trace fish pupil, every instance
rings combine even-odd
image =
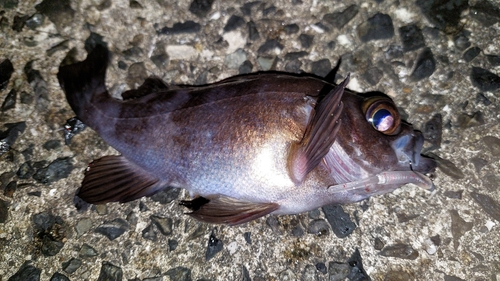
[[[388,130],[392,127],[394,123],[394,119],[390,112],[388,110],[384,109],[380,109],[375,112],[372,117],[370,121],[376,130],[383,132],[387,131]]]

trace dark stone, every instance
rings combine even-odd
[[[27,15],[21,16],[15,15],[17,16],[14,16],[12,27],[11,26],[12,30],[13,30],[17,32],[21,32],[25,25],[26,20],[30,17]]]
[[[73,169],[73,166],[71,162],[71,158],[66,157],[64,158],[59,158],[55,160],[46,167],[38,170],[33,176],[34,179],[41,183],[45,184],[49,184],[57,181],[64,178],[67,178]]]
[[[34,99],[36,102],[36,109],[42,112],[46,111],[49,107],[50,100],[49,99],[49,94],[48,87],[46,82],[41,75],[40,71],[33,69],[32,65],[34,61],[30,61],[24,66],[24,71],[30,84],[34,91]]]
[[[486,57],[489,63],[494,67],[500,66],[500,55],[486,55]]]
[[[223,242],[217,238],[216,237],[214,233],[215,232],[212,232],[209,237],[207,248],[205,255],[206,261],[210,260],[211,259],[219,252],[223,249]]]
[[[500,181],[500,177],[494,174],[486,174],[482,179],[482,184],[486,189],[490,191],[495,192],[498,190]]]
[[[425,42],[424,37],[421,30],[418,26],[414,25],[407,25],[409,26],[404,26],[400,28],[399,27],[399,32],[403,47],[403,51],[406,52],[413,51],[425,46]]]
[[[344,26],[356,16],[359,10],[358,6],[353,4],[354,5],[351,5],[341,12],[337,12],[326,14],[322,17],[322,22],[337,29],[341,29]]]
[[[73,273],[82,265],[82,261],[78,259],[74,258],[71,258],[69,261],[62,263],[62,267],[65,272],[69,274],[71,274]]]
[[[276,49],[282,50],[283,49],[283,45],[278,42],[277,40],[273,39],[269,40],[268,40],[262,45],[258,48],[258,52],[259,54],[263,54],[272,52]]]
[[[225,33],[226,32],[229,32],[237,29],[245,24],[245,20],[241,17],[236,15],[232,15],[227,22],[223,29]]]
[[[150,216],[150,220],[151,219],[153,223],[163,235],[171,235],[172,233],[173,222],[171,218],[167,218],[158,216]]]
[[[422,31],[425,36],[431,39],[436,40],[440,38],[440,32],[438,28],[431,27],[427,26],[425,26]]]
[[[500,139],[496,137],[492,136],[486,136],[482,138],[482,140],[486,146],[486,147],[491,153],[491,155],[496,157],[500,156]]]
[[[357,29],[357,33],[359,37],[362,42],[366,42],[374,40],[378,40],[389,39],[394,36],[394,29],[391,17],[389,15],[381,13],[377,13],[366,21],[359,25]]]
[[[152,224],[149,224],[145,229],[144,228],[142,232],[142,236],[145,240],[146,239],[153,241],[156,241],[157,239],[157,235],[154,228]]]
[[[314,234],[320,236],[325,236],[329,234],[329,228],[327,222],[322,219],[316,219],[312,221],[311,221],[308,226],[308,233]]]
[[[425,124],[422,132],[425,140],[430,143],[431,143],[433,148],[437,148],[440,147],[442,139],[442,115],[439,113],[437,113],[428,121]]]
[[[44,20],[45,18],[43,14],[39,13],[36,13],[31,16],[25,21],[25,25],[29,28],[33,30],[43,25],[44,24]]]
[[[284,68],[286,72],[295,73],[299,73],[303,72],[301,70],[302,62],[301,62],[298,60],[290,60],[292,61],[288,61],[285,65],[285,68]]]
[[[12,74],[14,70],[13,66],[10,60],[8,59],[4,59],[0,65],[0,91],[7,87],[8,84]]]
[[[41,247],[41,251],[44,256],[54,256],[58,254],[64,245],[62,242],[57,240],[49,234],[45,233],[43,234],[42,235],[42,240],[41,238],[42,243]]]
[[[171,28],[167,27],[164,27],[156,32],[159,34],[164,34],[171,35],[187,33],[196,33],[200,31],[201,30],[201,26],[200,24],[193,21],[188,21],[181,23],[179,22],[174,24]]]
[[[75,117],[71,117],[73,118],[68,119],[64,125],[64,144],[65,142],[67,146],[71,143],[71,139],[76,135],[80,133],[87,128],[87,125],[83,124],[83,122],[79,119]]]
[[[201,18],[207,16],[210,11],[211,11],[214,0],[193,0],[190,5],[189,10],[192,13],[197,16]]]
[[[327,268],[325,264],[326,263],[321,262],[317,262],[315,266],[317,270],[323,274],[326,274],[327,272]]]
[[[70,25],[73,20],[75,12],[71,7],[70,0],[44,0],[34,8],[42,14],[46,16],[59,28],[63,28]]]
[[[451,220],[451,230],[453,238],[454,246],[455,251],[458,247],[460,238],[467,232],[471,230],[473,226],[473,222],[467,222],[461,218],[457,210],[450,210]]]
[[[168,245],[169,251],[174,251],[177,247],[178,246],[178,242],[177,240],[169,239],[168,241]]]
[[[469,49],[463,54],[463,57],[466,62],[470,62],[471,61],[480,54],[481,50],[479,47],[473,47]]]
[[[382,79],[383,75],[383,71],[376,67],[371,67],[363,73],[362,76],[366,82],[367,81],[370,85],[374,86]]]
[[[240,73],[238,74],[247,74],[252,72],[253,68],[253,64],[248,60],[247,60],[243,62],[243,63],[239,68],[238,72]]]
[[[0,0],[0,4],[3,8],[8,9],[12,9],[17,7],[19,2],[19,0],[2,0],[1,2]]]
[[[463,129],[464,129],[485,124],[484,116],[482,112],[478,111],[476,111],[471,115],[464,113],[460,114],[457,119],[458,123],[458,126]]]
[[[32,261],[25,261],[23,264],[16,273],[9,278],[8,281],[40,281],[41,269],[35,267],[32,263]]]
[[[420,216],[417,214],[410,215],[403,213],[397,213],[396,216],[398,220],[398,223],[404,223],[416,218]]]
[[[297,52],[291,52],[286,54],[284,58],[286,60],[294,60],[307,56],[309,53],[305,51],[299,51]]]
[[[251,232],[245,232],[243,235],[245,240],[247,244],[251,245],[252,243],[251,236]]]
[[[159,68],[165,68],[168,64],[168,58],[169,60],[168,54],[164,53],[162,53],[160,54],[154,55],[150,57],[151,61]],[[122,69],[126,69],[126,65],[125,67]]]
[[[382,250],[385,245],[385,244],[380,238],[376,237],[374,240],[374,249],[378,250]]]
[[[150,197],[153,201],[157,202],[163,205],[169,204],[171,202],[177,199],[180,193],[180,189],[178,188],[166,188]]]
[[[500,21],[500,9],[497,4],[496,6],[491,2],[487,0],[480,0],[476,4],[470,8],[470,13],[471,17],[477,20],[482,24],[487,27],[491,26],[495,24]]]
[[[493,73],[488,70],[478,67],[473,67],[472,69],[470,78],[473,85],[478,88],[482,91],[494,91],[500,88],[500,77],[497,75]]]
[[[252,21],[250,21],[247,23],[248,31],[248,37],[250,41],[254,41],[259,39],[260,37],[256,24]]]
[[[242,268],[242,275],[241,279],[238,280],[245,281],[251,281],[251,277],[250,277],[248,269],[243,265]]]
[[[335,262],[329,262],[328,269],[328,280],[335,281],[340,281],[347,280],[347,278],[350,273],[351,269],[349,265],[345,263]]]
[[[168,270],[165,274],[169,276],[170,280],[185,281],[192,281],[191,274],[191,270],[187,268],[180,266],[179,267],[173,268]]]
[[[434,58],[433,54],[430,48],[425,48],[419,55],[415,64],[415,67],[410,77],[413,81],[419,81],[432,75],[436,69],[436,62]]]
[[[275,14],[277,9],[276,8],[274,5],[270,5],[272,6],[266,8],[262,10],[262,16],[265,17],[272,15],[274,15]]]
[[[322,207],[323,212],[333,231],[338,238],[342,238],[346,237],[352,233],[357,226],[352,221],[349,214],[345,213],[341,205],[328,205]]]
[[[471,192],[470,194],[471,196],[482,209],[483,211],[494,219],[498,221],[500,221],[500,204],[493,199],[493,198],[488,195],[475,192]]]
[[[121,268],[114,265],[108,262],[103,262],[101,268],[99,276],[97,280],[98,281],[122,281],[123,276],[123,272]]]
[[[31,94],[24,91],[22,91],[20,95],[20,102],[23,104],[32,104],[34,99],[34,96]]]
[[[416,3],[421,9],[425,17],[436,27],[446,32],[450,32],[454,31],[459,28],[460,18],[462,12],[468,8],[468,0],[417,0]]]
[[[444,276],[444,281],[467,281],[463,279],[455,276],[451,276],[446,274]]]
[[[471,45],[470,40],[469,42],[470,31],[464,30],[454,36],[453,38],[455,46],[460,50],[464,50],[470,47]]]
[[[41,191],[34,191],[33,192],[29,192],[26,194],[30,196],[41,197]]]
[[[307,49],[311,47],[313,42],[314,37],[315,36],[302,33],[298,38],[300,43],[302,47],[302,48]]]
[[[293,227],[292,231],[292,235],[295,237],[302,237],[304,235],[304,231],[300,225],[296,225],[298,226]]]
[[[26,127],[26,123],[24,122],[20,122],[16,123],[7,123],[3,126],[7,128],[5,131],[1,131],[0,134],[0,155],[1,155],[9,151],[11,147],[15,142],[19,136],[23,133]]]
[[[330,61],[327,59],[321,59],[321,60],[313,62],[312,61],[311,68],[311,72],[316,75],[322,77],[326,77],[326,76],[332,69],[332,67]]]
[[[401,46],[397,45],[390,45],[388,49],[384,52],[385,59],[391,61],[397,59],[402,59],[404,54],[403,53],[403,49]]]
[[[134,0],[130,0],[129,3],[129,7],[132,9],[141,9],[143,8],[141,4],[138,2]]]
[[[89,258],[94,257],[98,255],[98,253],[94,248],[87,244],[83,244],[79,251],[79,257],[85,258]]]
[[[411,247],[413,246],[409,245],[400,243],[398,244],[390,245],[383,248],[379,253],[379,254],[383,256],[390,257],[405,259],[414,260],[419,256],[418,251],[417,251]]]
[[[480,174],[481,169],[488,164],[488,161],[485,159],[477,157],[473,157],[471,158],[470,159],[471,163],[473,164],[477,173]]]
[[[268,216],[267,220],[266,218],[266,223],[276,235],[280,235],[284,233],[282,231],[281,228],[281,224],[277,218],[275,217],[277,216]]]
[[[100,34],[93,32],[91,32],[88,38],[85,40],[84,47],[88,54],[89,53],[95,48],[96,44],[97,45],[107,46],[107,44],[104,40],[103,36],[100,35]]]
[[[461,200],[462,198],[463,190],[455,191],[447,190],[449,191],[446,191],[442,194],[445,196],[452,199],[456,199]]]
[[[51,281],[70,281],[70,279],[64,275],[58,272],[57,272],[53,274],[50,280]]]
[[[102,224],[95,229],[95,232],[103,235],[107,237],[111,241],[117,238],[123,234],[123,233],[129,229],[129,224],[124,220],[120,218],[118,218],[111,221],[107,221]]]
[[[350,267],[350,272],[347,276],[348,280],[353,280],[358,281],[367,280],[367,281],[371,280],[370,278],[364,269],[362,262],[362,259],[360,253],[358,249],[356,249],[347,262],[347,263]]]
[[[17,188],[17,181],[12,181],[8,183],[4,190],[4,195],[8,197],[12,198]]]
[[[62,145],[61,144],[59,140],[49,140],[43,144],[43,148],[47,150],[53,150],[58,148]]]
[[[9,202],[5,201],[0,199],[0,224],[7,222],[8,216]]]
[[[300,30],[298,25],[296,24],[287,24],[289,25],[285,25],[283,29],[286,34],[294,34],[298,32],[300,31],[298,30]]]
[[[259,1],[251,1],[253,2],[248,2],[244,4],[243,5],[240,9],[243,14],[247,16],[250,16],[252,12],[252,8],[255,6],[256,6],[262,2]]]
[[[126,57],[140,56],[144,53],[142,48],[141,48],[137,46],[132,46],[132,47],[125,50],[121,53]]]
[[[17,91],[13,89],[12,88],[3,101],[1,109],[3,113],[4,112],[15,107],[16,107],[16,105]]]
[[[47,232],[53,227],[56,222],[56,217],[51,214],[46,212],[42,212],[42,213],[35,214],[33,217],[33,223],[37,231],[42,231]]]

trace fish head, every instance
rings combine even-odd
[[[342,99],[344,109],[341,118],[342,125],[338,133],[336,142],[341,146],[343,150],[366,174],[371,175],[387,171],[407,171],[411,170],[425,174],[432,172],[436,167],[435,160],[421,155],[424,139],[421,132],[414,129],[412,125],[401,119],[401,115],[396,105],[390,97],[380,92],[375,92],[364,94],[358,94],[347,90]]]

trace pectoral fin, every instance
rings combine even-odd
[[[349,81],[349,74],[344,81],[332,90],[320,101],[316,107],[316,111],[315,115],[308,125],[303,138],[300,143],[296,143],[292,145],[288,160],[289,173],[296,184],[300,184],[308,173],[314,169],[328,152],[329,148],[333,145],[338,131],[340,127],[340,116],[343,106],[341,99],[345,88]]]
[[[188,214],[198,220],[209,223],[235,225],[242,224],[266,215],[278,209],[279,205],[275,203],[257,203],[242,201],[230,197],[222,196],[215,196],[217,197],[210,198],[198,197],[191,201],[181,201],[181,205],[183,205],[190,209],[192,212]]]
[[[88,203],[97,204],[101,204],[109,202],[126,202],[134,200],[144,196],[152,195],[163,188],[158,179],[122,156],[105,156],[92,162],[87,169],[81,188],[76,195]]]

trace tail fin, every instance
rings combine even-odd
[[[79,119],[86,123],[86,110],[88,110],[91,98],[97,94],[103,94],[108,95],[105,83],[105,77],[109,56],[109,52],[105,46],[97,45],[88,55],[84,61],[69,65],[64,66],[60,66],[57,76],[61,87],[65,91],[67,100],[73,110]]]

